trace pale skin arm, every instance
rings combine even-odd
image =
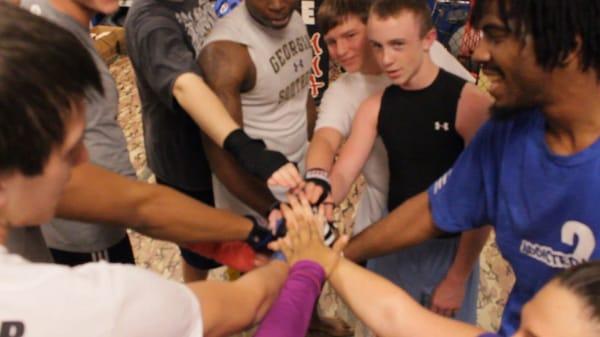
[[[252,227],[251,221],[244,217],[210,207],[185,195],[165,186],[145,183],[132,180],[89,163],[84,163],[74,168],[70,179],[58,204],[57,216],[70,219],[128,227],[155,238],[177,242],[181,244],[202,241],[245,240]]]
[[[353,122],[351,132],[345,144],[342,147],[338,159],[331,170],[329,178],[332,188],[333,201],[337,203],[341,202],[349,192],[352,184],[359,175],[363,167],[366,162],[375,142],[377,135],[377,122],[382,94],[380,93],[369,98],[362,103],[357,112]]]
[[[315,132],[306,155],[306,168],[307,170],[316,168],[325,170],[329,172],[331,171],[337,151],[342,144],[343,138],[342,134],[336,129],[328,127],[317,129]],[[319,186],[312,183],[307,183],[304,189],[308,199],[311,203],[315,203],[323,192],[323,189]]]
[[[434,336],[471,337],[477,336],[484,331],[476,327],[437,315],[425,309],[402,290],[387,280],[340,257],[339,252],[347,237],[342,237],[332,251],[323,245],[318,224],[323,222],[317,219],[322,215],[313,215],[307,201],[301,196],[299,201],[294,197],[289,197],[292,209],[284,209],[285,213],[293,212],[298,220],[295,224],[291,226],[285,239],[279,240],[273,247],[282,250],[291,264],[301,260],[309,260],[320,264],[327,274],[331,284],[339,295],[358,317],[362,321],[378,336],[387,337],[430,337]],[[302,210],[297,206],[302,203]],[[286,214],[286,219],[291,217]]]
[[[491,229],[487,226],[479,229],[468,231],[462,233],[454,260],[445,277],[437,287],[432,296],[431,308],[434,312],[452,317],[461,306],[465,295],[465,285],[471,272],[488,237]],[[462,137],[466,144],[469,143],[479,128],[488,118],[492,100],[490,96],[469,82],[463,89],[457,108],[457,115],[455,123],[457,131]]]
[[[230,133],[240,127],[229,114],[219,99],[207,85],[201,77],[194,73],[190,73],[181,74],[175,81],[173,87],[173,95],[179,104],[192,118],[208,137],[220,147],[223,147],[224,140]]]
[[[199,61],[206,82],[219,98],[235,122],[239,125],[243,125],[243,119],[241,101],[241,93],[255,87],[255,69],[246,47],[240,44],[228,41],[218,41],[209,44],[203,50],[200,56]],[[212,170],[231,193],[261,214],[266,214],[269,208],[275,200],[263,182],[253,177],[242,169],[229,154],[218,148],[212,141],[205,141],[204,145]]]
[[[286,279],[288,268],[284,262],[278,261],[271,261],[268,265],[254,270],[246,274],[234,282],[210,281],[195,282],[186,284],[198,298],[201,308],[205,337],[227,336],[240,331],[260,321],[266,313],[277,296],[281,287]]]

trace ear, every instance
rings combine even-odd
[[[425,34],[422,40],[424,50],[428,53],[432,45],[437,39],[437,32],[435,28],[432,28]]]

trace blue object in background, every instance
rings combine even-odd
[[[233,10],[236,6],[240,4],[242,0],[217,0],[214,6],[215,11],[218,17],[220,18],[224,16]]]
[[[428,0],[431,8],[432,8],[432,16],[433,22],[437,30],[438,40],[448,48],[450,49],[449,42],[452,36],[460,27],[464,26],[468,19],[470,10],[470,1],[466,0]]]

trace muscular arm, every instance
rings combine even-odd
[[[204,336],[208,337],[217,336],[227,336],[240,331],[261,320],[266,313],[277,296],[285,280],[288,267],[282,261],[272,261],[267,266],[251,271],[234,282],[208,281],[191,283],[187,286],[197,295],[201,308],[204,331]]]
[[[375,257],[387,254],[402,248],[418,244],[428,239],[435,237],[441,233],[436,227],[433,220],[429,204],[429,198],[427,192],[425,191],[407,200],[382,219],[369,227],[352,239],[349,243],[344,252],[346,257],[354,261],[363,261]]]
[[[89,163],[85,163],[74,168],[70,179],[58,205],[57,216],[64,218],[129,227],[144,234],[160,239],[183,243],[202,241],[245,240],[252,227],[251,221],[243,217],[205,205],[168,187],[140,182],[128,179]]]
[[[388,337],[434,337],[438,336],[467,337],[477,336],[484,331],[479,328],[434,314],[417,303],[404,291],[385,279],[346,260],[342,259],[329,277],[329,281],[336,291],[349,306],[359,319],[375,332],[377,336]]]
[[[342,147],[338,159],[331,170],[329,179],[331,183],[334,202],[337,203],[341,202],[349,192],[353,182],[355,181],[367,160],[372,149],[377,136],[377,120],[379,112],[382,94],[378,94],[369,98],[362,103],[357,112],[353,122],[351,132],[346,142]]]
[[[243,126],[243,119],[241,103],[241,92],[249,90],[254,86],[255,76],[255,69],[245,46],[233,42],[219,41],[208,44],[202,52],[199,60],[206,82],[219,98],[235,122]],[[265,214],[272,203],[275,201],[265,184],[253,177],[236,164],[233,158],[210,141],[205,141],[205,150],[213,171],[228,190],[245,203],[260,213]]]
[[[307,105],[306,103],[307,117],[307,132],[308,138],[310,141],[313,137],[314,130],[316,122],[317,116],[317,111],[315,103],[313,98],[310,92],[308,92]]]

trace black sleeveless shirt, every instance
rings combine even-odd
[[[395,85],[386,88],[383,95],[378,120],[378,131],[388,152],[390,173],[388,207],[390,211],[407,199],[427,189],[432,183],[449,169],[464,148],[464,141],[455,128],[456,112],[460,96],[466,81],[441,69],[437,77],[429,87],[420,90],[410,91],[405,90]]]

